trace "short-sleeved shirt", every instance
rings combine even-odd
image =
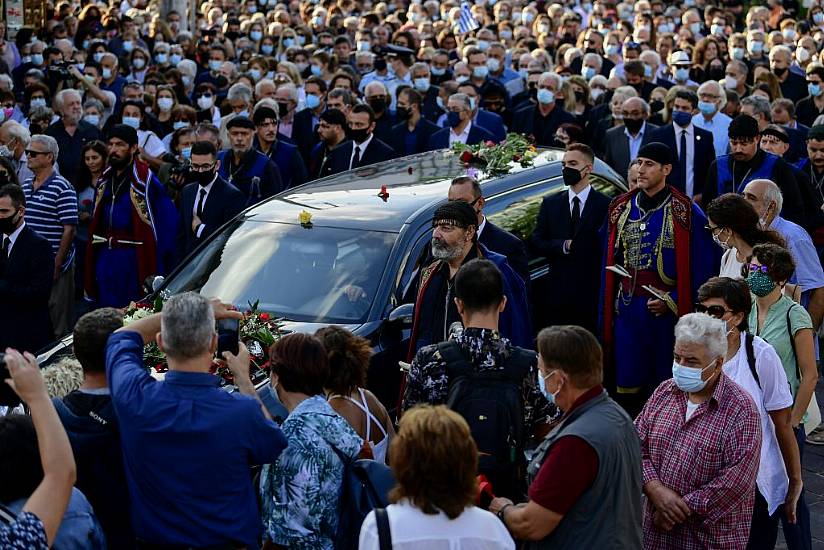
[[[798,331],[804,329],[812,329],[812,321],[806,310],[787,296],[782,295],[775,303],[771,305],[766,316],[763,327],[759,330],[757,322],[758,318],[757,308],[753,307],[749,316],[748,323],[753,333],[772,345],[781,360],[794,400],[800,383],[799,370],[791,338],[794,338]],[[788,310],[791,326],[787,326]]]
[[[26,198],[26,223],[36,232],[48,240],[52,247],[53,251],[56,255],[59,249],[65,224],[76,226],[78,222],[78,207],[76,191],[70,183],[63,177],[54,173],[35,190],[34,185],[34,178],[30,179],[21,184]],[[62,268],[65,272],[71,265],[74,257],[74,248],[71,244]]]
[[[68,134],[62,120],[58,121],[48,127],[44,133],[54,138],[57,142],[59,149],[57,161],[61,173],[70,183],[75,183],[76,176],[82,162],[83,162],[81,152],[84,145],[90,141],[98,140],[103,138],[99,128],[83,120],[79,121],[73,135]]]
[[[154,380],[143,366],[143,343],[140,335],[132,330],[114,333],[109,339],[106,352],[106,371],[119,423],[126,478],[131,496],[134,535],[150,543],[201,547],[231,543],[255,546],[261,531],[258,508],[249,467],[275,462],[287,443],[282,431],[263,415],[260,405],[254,398],[224,391],[218,385],[218,377],[208,373],[169,371],[162,382]]]
[[[748,361],[745,343],[746,333],[740,333],[740,345],[737,354],[723,365],[723,372],[739,385],[752,397],[760,416],[762,433],[761,455],[757,479],[757,487],[767,503],[771,515],[784,500],[788,486],[787,473],[769,413],[792,407],[793,399],[781,361],[773,347],[760,337],[753,337],[753,349],[758,382],[753,376]]]

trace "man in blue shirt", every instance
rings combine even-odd
[[[147,545],[177,545],[185,547],[209,547],[221,545],[256,548],[262,527],[249,466],[275,462],[287,443],[280,429],[268,419],[249,379],[249,355],[242,343],[238,355],[224,354],[242,395],[218,388],[218,378],[209,372],[217,346],[215,319],[239,319],[242,315],[228,306],[190,292],[171,297],[164,305],[163,312],[140,319],[116,331],[107,342],[106,372],[120,428],[126,477],[131,499],[133,527],[137,539]],[[155,381],[143,366],[144,345],[154,340],[166,354],[169,369],[163,381]]]

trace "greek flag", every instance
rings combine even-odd
[[[470,32],[479,28],[480,26],[474,17],[471,12],[469,3],[464,0],[461,5],[459,18],[457,24],[457,29],[460,34],[464,34]]]

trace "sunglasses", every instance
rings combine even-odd
[[[750,272],[755,272],[760,271],[763,273],[767,273],[769,268],[765,265],[759,265],[750,263],[746,266]]]
[[[705,313],[715,318],[720,319],[727,313],[731,313],[732,311],[720,305],[705,306],[702,304],[697,304],[695,307],[695,312],[700,313]]]
[[[33,150],[25,150],[26,155],[29,157],[36,157],[40,155],[46,155],[50,153],[48,152],[44,152]]]

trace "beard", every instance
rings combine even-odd
[[[121,158],[113,155],[109,155],[108,164],[116,170],[120,171],[129,165],[131,161],[131,158]]]
[[[431,251],[434,258],[440,260],[449,261],[461,257],[463,253],[463,247],[459,244],[452,246],[450,246],[445,242],[432,238],[431,243]]]

